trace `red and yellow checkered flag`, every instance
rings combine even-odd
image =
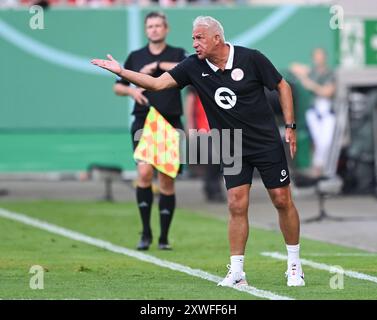
[[[150,107],[150,110],[146,118],[144,125],[143,132],[134,153],[134,158],[137,160],[141,160],[151,164],[159,171],[173,178],[177,176],[180,164],[179,143],[179,132],[173,127],[166,120],[154,107]]]

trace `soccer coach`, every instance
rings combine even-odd
[[[292,93],[290,87],[270,61],[259,51],[233,45],[225,41],[223,28],[217,20],[211,17],[200,16],[194,20],[192,38],[196,54],[190,56],[180,63],[173,69],[156,78],[122,68],[112,56],[108,55],[109,60],[93,59],[93,64],[108,70],[129,81],[148,90],[156,91],[177,87],[182,88],[190,84],[196,88],[204,107],[211,129],[242,129],[242,167],[237,175],[227,175],[224,169],[224,178],[227,190],[228,204],[230,215],[228,231],[230,246],[231,262],[227,276],[218,285],[223,286],[236,286],[247,285],[246,276],[243,270],[245,248],[249,232],[248,212],[249,196],[254,168],[258,169],[272,201],[278,212],[280,226],[287,248],[288,256],[286,277],[288,286],[305,286],[304,277],[299,256],[299,241],[300,225],[298,213],[291,196],[289,172],[282,142],[275,122],[273,113],[267,102],[264,92],[264,87],[278,90],[283,113],[286,124],[285,139],[290,146],[290,156],[294,157],[296,150],[296,139]]]

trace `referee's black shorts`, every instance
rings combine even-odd
[[[139,130],[144,128],[144,124],[146,119],[146,116],[136,116],[131,126],[131,137],[133,145],[134,152],[139,142],[140,141],[135,139],[135,133]],[[165,116],[165,118],[174,128],[184,130],[184,128],[180,116],[168,117]],[[182,173],[182,165],[180,165],[179,173]],[[140,139],[141,135],[140,133],[139,137]]]
[[[253,172],[255,167],[259,172],[265,187],[268,189],[273,189],[286,186],[290,184],[290,180],[288,167],[285,152],[282,144],[281,147],[275,149],[268,152],[250,156],[243,156],[235,167],[238,168],[239,173],[235,174],[227,174],[225,168],[234,166],[234,164],[222,164],[225,184],[226,188],[229,189],[246,184],[252,184]]]

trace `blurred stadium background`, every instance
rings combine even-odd
[[[309,107],[311,96],[288,70],[294,60],[310,65],[312,49],[322,46],[327,52],[329,65],[336,70],[337,92],[335,102],[337,129],[327,167],[328,179],[319,183],[300,180],[294,181],[293,188],[302,218],[320,217],[318,222],[303,224],[301,233],[305,237],[365,250],[369,252],[377,252],[377,202],[377,38],[377,3],[373,0],[356,1],[346,0],[333,1],[325,0],[218,0],[178,1],[86,0],[0,0],[0,207],[27,212],[30,200],[63,200],[72,211],[71,200],[97,201],[103,190],[102,180],[116,180],[113,191],[116,200],[134,202],[134,196],[131,182],[135,175],[130,133],[132,99],[115,97],[112,91],[114,77],[91,66],[90,58],[103,57],[109,52],[122,62],[130,51],[138,48],[146,43],[143,30],[144,14],[158,8],[166,13],[171,27],[167,42],[184,48],[191,53],[191,31],[193,19],[199,15],[212,15],[223,23],[227,40],[233,43],[261,50],[270,58],[293,87],[297,125],[298,153],[291,169],[300,177],[311,167],[311,141],[305,121],[305,113]],[[178,205],[186,210],[199,211],[223,218],[227,213],[226,204],[207,204],[200,191],[200,182],[183,175],[177,182]],[[278,229],[275,213],[267,198],[260,181],[256,180],[251,211],[252,222],[265,229]],[[36,12],[29,10],[34,3],[44,7],[44,29],[33,29],[29,24]],[[334,14],[332,5],[340,5],[344,12],[343,29],[331,29],[329,23]],[[14,258],[18,252],[8,248],[1,257],[4,269],[7,253]],[[94,169],[108,166],[114,170],[107,177]],[[345,221],[333,221],[323,213],[328,212]],[[51,209],[63,206],[62,202],[52,202]],[[371,259],[369,273],[377,275]],[[106,197],[111,197],[108,183]],[[46,210],[42,201],[41,211]]]

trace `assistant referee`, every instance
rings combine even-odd
[[[131,70],[157,78],[175,66],[187,56],[184,49],[172,47],[165,42],[169,30],[166,16],[160,12],[151,12],[145,16],[145,33],[148,39],[148,43],[145,47],[130,53],[124,64],[125,69]],[[143,127],[150,106],[155,107],[174,128],[184,129],[180,118],[183,112],[180,90],[176,88],[168,88],[159,92],[155,92],[138,87],[132,87],[127,79],[119,77],[114,86],[114,92],[121,96],[131,96],[135,101],[133,112],[135,119],[131,127],[131,131],[134,150],[139,142],[135,139],[135,133]],[[153,238],[150,223],[153,199],[152,184],[154,172],[153,165],[139,161],[137,165],[138,176],[137,181],[136,196],[143,227],[141,239],[137,247],[140,250],[148,250]],[[175,208],[175,194],[174,179],[158,171],[160,195],[159,201],[160,223],[160,234],[158,246],[162,250],[171,250],[168,238],[168,234]]]

